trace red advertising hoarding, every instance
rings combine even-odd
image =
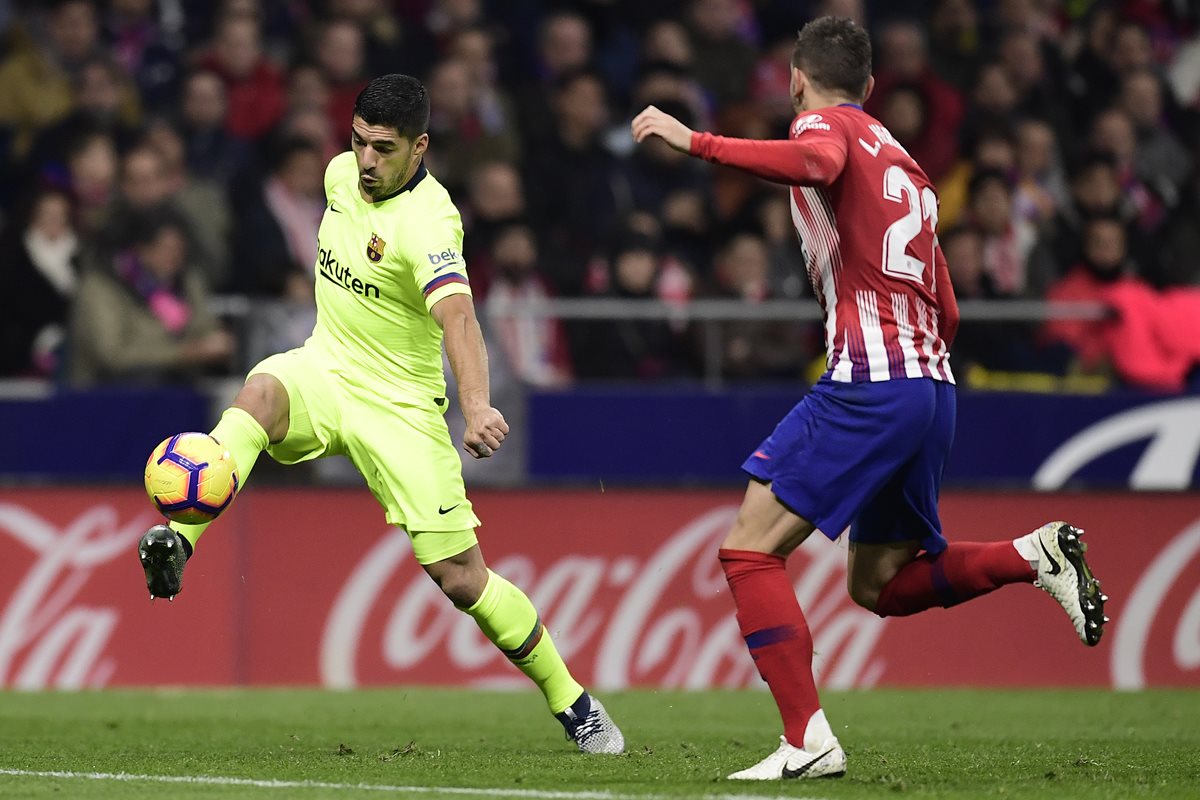
[[[0,686],[25,688],[136,685],[312,684],[339,687],[398,684],[517,685],[523,680],[480,634],[471,619],[452,608],[414,562],[404,533],[388,527],[369,493],[350,489],[258,489],[246,493],[205,537],[188,567],[184,592],[173,602],[149,601],[135,553],[136,540],[157,517],[137,490],[53,488],[0,491]],[[1067,519],[1087,530],[1091,563],[1104,584],[1113,621],[1098,648],[1083,647],[1055,603],[1034,587],[1012,586],[958,608],[885,621],[851,603],[845,591],[845,544],[813,536],[790,562],[796,591],[813,629],[820,683],[826,687],[913,686],[1200,686],[1200,497],[1195,495],[954,493],[943,499],[943,520],[950,539],[1007,539],[1052,519]],[[600,689],[640,686],[695,688],[761,685],[738,633],[714,550],[736,514],[739,493],[727,491],[494,491],[474,493],[483,550],[492,568],[527,589],[580,681]]]

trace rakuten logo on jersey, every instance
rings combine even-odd
[[[342,264],[329,248],[323,247],[318,239],[318,271],[320,275],[336,285],[354,294],[366,297],[380,298],[380,293],[378,286],[354,276],[351,272],[350,266]]]
[[[736,516],[736,506],[724,506],[708,511],[662,539],[659,547],[643,559],[630,555],[562,555],[549,562],[524,553],[499,559],[492,568],[522,588],[542,613],[564,659],[598,688],[611,689],[642,685],[681,688],[760,686],[761,681],[739,633],[730,596],[714,552]],[[476,685],[527,685],[526,681],[480,633],[473,619],[454,608],[412,560],[408,536],[396,529],[368,551],[344,583],[327,618],[319,652],[321,681],[327,686],[342,688],[359,685],[363,674],[401,684],[432,662]],[[815,535],[792,557],[803,565],[794,585],[815,637],[815,667],[822,685],[835,688],[871,686],[878,680],[886,666],[874,649],[887,623],[851,603],[845,591],[845,551]]]

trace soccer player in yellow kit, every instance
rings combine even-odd
[[[460,461],[445,424],[446,389],[441,356],[443,338],[466,422],[463,446],[474,458],[487,458],[502,445],[509,428],[500,412],[491,406],[486,349],[475,314],[462,251],[463,233],[460,216],[448,193],[426,169],[421,159],[428,145],[429,97],[417,79],[395,74],[373,79],[357,97],[352,120],[352,151],[332,158],[325,175],[327,208],[320,226],[315,280],[318,315],[313,334],[301,348],[267,358],[252,369],[244,386],[211,434],[233,455],[243,487],[262,450],[286,465],[334,454],[346,455],[364,477],[390,522],[408,531],[417,561],[457,607],[474,618],[485,635],[541,689],[550,708],[583,753],[622,753],[624,738],[601,704],[574,681],[533,605],[521,590],[486,567],[473,529],[480,524],[465,493]],[[171,524],[153,526],[139,541],[139,555],[152,597],[171,597],[180,591],[184,566],[206,525]]]

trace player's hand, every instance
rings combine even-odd
[[[635,117],[631,126],[633,136],[636,142],[640,143],[651,136],[658,136],[674,149],[689,155],[693,131],[674,117],[650,105]]]
[[[502,415],[497,409],[489,406],[465,415],[466,427],[463,443],[464,450],[477,459],[490,457],[501,446],[509,431],[509,427]]]

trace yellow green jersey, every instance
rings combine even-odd
[[[398,192],[385,200],[368,203],[359,195],[357,162],[352,151],[333,157],[325,172],[326,209],[319,230],[315,282],[317,321],[308,345],[320,349],[343,369],[346,380],[391,399],[423,404],[446,393],[441,351],[442,331],[428,311],[440,300],[452,294],[471,294],[462,253],[463,232],[461,217],[444,187],[422,166]]]

